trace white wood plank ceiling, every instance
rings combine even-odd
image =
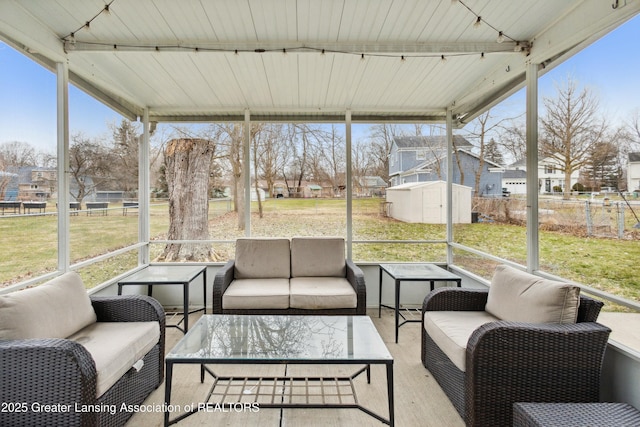
[[[186,0],[35,0],[23,1],[3,0],[0,4],[0,39],[51,69],[56,62],[68,61],[71,82],[127,117],[137,118],[147,106],[153,121],[187,121],[242,120],[247,109],[255,120],[338,121],[350,110],[354,122],[391,121],[443,121],[449,107],[460,124],[466,122],[522,86],[527,62],[539,64],[541,74],[640,12],[640,0],[375,0]],[[506,39],[502,44],[496,41],[501,30]],[[480,26],[473,26],[480,16]]]

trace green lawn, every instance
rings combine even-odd
[[[640,245],[637,240],[627,240],[579,237],[568,234],[540,230],[540,259],[544,270],[581,283],[635,300],[640,300],[640,281],[634,267],[640,256]],[[5,285],[57,269],[57,216],[0,217],[0,230],[3,252],[0,268],[0,283]],[[258,218],[256,202],[252,206],[252,236],[297,236],[346,235],[346,202],[342,199],[272,199],[263,203],[264,217]],[[121,210],[115,209],[106,216],[88,216],[84,213],[70,217],[70,241],[72,264],[135,243],[138,235],[138,217],[136,213],[123,216]],[[380,199],[353,199],[353,240],[445,240],[447,227],[436,224],[411,224],[384,217],[379,212]],[[454,241],[521,264],[526,263],[526,230],[522,226],[493,223],[455,224],[454,229]],[[357,243],[353,247],[353,258],[357,261],[446,261],[446,244],[381,243],[377,244]],[[210,208],[210,239],[215,240],[232,240],[246,234],[237,228],[237,217],[227,201],[212,201]],[[136,265],[137,257],[135,253],[128,253],[83,268],[81,273],[91,287]],[[151,206],[151,238],[165,239],[168,227],[168,207],[166,203],[158,203]],[[477,270],[478,274],[490,277],[492,263],[471,254],[456,250],[456,260]],[[233,244],[215,244],[214,248],[223,260],[233,256]],[[161,245],[152,245],[152,253],[161,250]]]

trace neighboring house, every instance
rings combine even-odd
[[[549,157],[539,161],[538,168],[539,190],[540,194],[550,193],[554,192],[554,187],[560,187],[564,192],[565,182],[565,173],[561,164],[556,159]],[[580,174],[580,170],[575,170],[571,175],[570,184],[570,188],[579,181]]]
[[[540,194],[548,194],[554,192],[554,187],[559,187],[564,190],[565,182],[564,170],[556,159],[550,157],[538,161],[538,186]],[[502,187],[512,194],[526,194],[526,160],[522,159],[506,167],[503,174],[502,183]],[[579,181],[580,171],[574,171],[571,176],[571,187]]]
[[[45,200],[51,197],[56,192],[57,182],[57,169],[42,169],[38,168],[30,170],[30,179],[20,182],[18,200],[28,201],[33,200]]]
[[[392,143],[389,156],[389,173],[392,186],[413,182],[437,181],[446,179],[446,136],[413,136],[411,137],[395,137]],[[471,152],[472,144],[463,137],[458,135],[454,135],[454,145],[457,152],[453,162],[453,183],[468,186],[475,189],[475,175],[480,165],[480,158],[475,154]],[[502,196],[502,167],[485,159],[480,179],[480,184],[477,196]],[[464,182],[461,181],[464,174]]]
[[[518,194],[526,194],[527,190],[526,183],[526,159],[521,159],[505,167],[502,180],[502,187],[508,192],[513,195]]]
[[[507,169],[503,172],[502,179],[502,188],[510,194],[526,194],[526,170],[520,169]]]
[[[284,181],[277,181],[278,182],[275,182],[273,188],[274,186],[272,197],[277,198],[289,197],[289,191]]]
[[[8,201],[17,199],[17,190],[13,190],[10,188],[13,180],[18,176],[18,174],[6,171],[0,171],[0,200],[6,200]]]
[[[627,191],[632,192],[637,192],[640,188],[640,153],[637,152],[628,154],[627,179]]]
[[[5,200],[12,200],[29,201],[34,200],[44,200],[50,197],[55,192],[57,183],[57,173],[55,169],[43,169],[32,166],[21,166],[23,167],[12,168],[12,175],[5,188]]]
[[[354,190],[354,194],[361,197],[372,196],[383,196],[388,185],[380,176],[365,176],[355,181],[356,183]]]
[[[53,168],[41,168],[33,166],[21,166],[23,167],[14,168],[12,176],[5,189],[5,200],[19,200],[23,201],[44,200],[57,197],[57,170]],[[85,200],[91,200],[95,199],[95,191],[92,178],[88,177],[83,177],[84,181],[90,190],[88,194],[85,196]],[[71,196],[78,193],[78,183],[72,178],[69,183]]]
[[[260,180],[258,183],[258,190],[261,200],[265,200],[269,198],[306,198],[329,197],[334,197],[336,189],[327,183],[316,184],[308,181],[302,181],[299,187],[287,187],[284,181],[278,181],[274,183],[273,195],[268,193],[266,181]],[[222,193],[224,197],[232,197],[233,193],[231,184],[227,183],[222,185],[224,185]],[[254,183],[252,181],[251,188],[251,200],[256,201],[257,197]]]

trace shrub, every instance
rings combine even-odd
[[[553,192],[562,193],[563,191],[561,187],[559,186],[554,186],[553,188]]]

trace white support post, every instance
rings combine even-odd
[[[244,131],[244,147],[243,156],[244,178],[244,187],[245,199],[244,203],[245,207],[244,213],[245,221],[245,236],[250,237],[251,233],[251,164],[250,166],[251,158],[250,154],[251,144],[251,123],[249,110],[245,110]]]
[[[56,63],[57,110],[57,174],[58,182],[57,186],[58,198],[58,204],[57,208],[58,216],[58,270],[61,272],[69,271],[70,261],[70,242],[69,195],[69,117],[68,94],[68,65],[65,63]]]
[[[447,220],[446,227],[447,253],[447,265],[451,265],[454,263],[453,250],[452,246],[450,245],[453,241],[453,205],[453,157],[454,153],[453,136],[453,123],[452,112],[450,108],[448,108],[446,114],[446,127],[447,149],[447,156],[446,160],[447,164],[447,182],[446,191],[447,197],[446,216]]]
[[[528,64],[526,70],[526,158],[527,220],[527,271],[533,272],[539,269],[539,234],[538,230],[539,214],[538,154],[538,64]]]
[[[347,110],[345,114],[345,126],[346,148],[346,214],[347,216],[346,221],[347,259],[352,259],[353,224],[352,223],[352,153],[352,146],[351,111]]]
[[[148,265],[150,260],[150,250],[149,246],[150,236],[150,140],[149,109],[145,108],[142,120],[143,128],[142,138],[139,138],[139,147],[138,208],[139,213],[138,226],[139,228],[138,237],[139,242],[147,244],[139,248],[138,257],[138,261],[139,265]]]

